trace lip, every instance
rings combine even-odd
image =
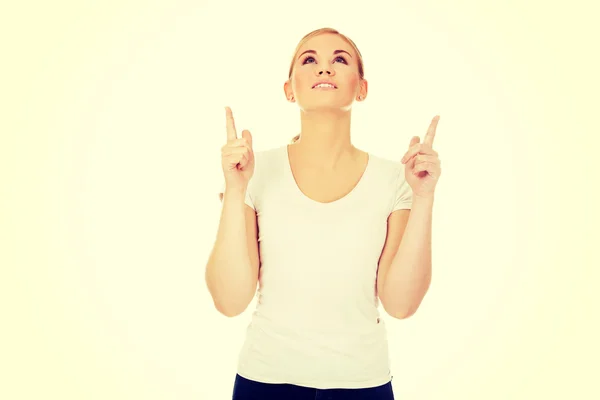
[[[337,89],[337,85],[330,81],[317,81],[312,87],[312,89],[315,89],[316,86],[320,84],[328,84],[333,85],[333,88],[336,89]]]

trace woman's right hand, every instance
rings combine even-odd
[[[254,172],[255,162],[252,147],[252,136],[248,130],[242,131],[242,138],[238,139],[232,112],[230,108],[226,106],[226,119],[227,143],[221,148],[222,158],[222,167],[224,175],[226,187],[227,189],[246,190],[250,179]]]

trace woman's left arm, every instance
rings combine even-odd
[[[387,313],[393,317],[400,319],[407,318],[415,313],[428,290],[431,280],[432,271],[431,252],[431,242],[433,198],[424,198],[414,197],[411,210],[399,210],[389,217],[388,230],[391,234],[390,240],[398,236],[397,232],[403,231],[395,252],[390,256],[383,255],[379,267],[378,281],[380,300]]]
[[[432,234],[432,216],[435,187],[441,173],[441,163],[437,153],[432,147],[439,116],[435,116],[423,142],[416,136],[412,138],[408,150],[401,161],[405,166],[405,177],[413,192],[412,210],[398,210],[390,216],[388,223],[388,239],[383,251],[379,266],[377,286],[380,299],[387,313],[393,317],[401,319],[409,317],[416,312],[429,288],[432,274],[431,240]]]

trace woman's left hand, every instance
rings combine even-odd
[[[420,139],[417,135],[411,139],[409,148],[402,159],[402,163],[405,164],[405,178],[412,189],[414,196],[426,198],[433,198],[435,187],[441,174],[441,163],[437,152],[432,148],[437,126],[439,120],[439,116],[435,116],[432,121],[426,134],[423,143],[420,143]]]

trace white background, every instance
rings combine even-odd
[[[0,13],[3,49],[2,99],[0,233],[1,294],[0,397],[7,399],[230,399],[238,354],[254,304],[242,316],[229,320],[215,311],[204,281],[204,268],[216,234],[220,209],[217,192],[221,182],[220,149],[226,139],[224,106],[232,106],[238,129],[251,129],[256,151],[286,144],[299,130],[299,110],[284,99],[283,87],[296,43],[310,30],[331,26],[352,38],[363,53],[370,97],[353,108],[352,138],[356,146],[380,156],[400,160],[414,134],[423,136],[434,114],[441,115],[434,146],[442,161],[443,173],[437,189],[433,228],[433,282],[418,314],[402,322],[385,316],[389,333],[394,390],[397,399],[597,399],[598,328],[597,261],[591,260],[598,216],[591,190],[599,181],[591,168],[596,167],[598,68],[590,2],[569,2],[568,7],[542,2],[411,1],[307,2],[167,2],[117,1],[92,4],[67,1],[19,5]]]

